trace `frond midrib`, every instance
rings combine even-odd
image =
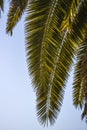
[[[48,16],[46,21],[43,35],[42,42],[41,52],[40,61],[41,64],[40,65],[41,70],[43,68],[44,56],[45,49],[46,45],[46,41],[48,37],[49,33],[50,24],[51,24],[53,17],[52,17],[54,13],[57,3],[58,0],[54,0],[52,3],[52,5],[50,9],[49,10]]]

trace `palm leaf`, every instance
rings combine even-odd
[[[87,2],[85,1],[77,1],[79,2],[78,7],[75,11],[70,24],[71,28],[67,27],[63,30],[61,30],[61,26],[66,16],[69,16],[71,11],[71,7],[73,3],[75,0],[70,1],[58,0],[60,1],[55,0],[53,1],[49,0],[45,1],[36,0],[36,1],[30,3],[27,9],[26,28],[25,26],[26,34],[26,40],[28,63],[30,72],[33,78],[33,82],[35,87],[37,99],[37,114],[40,122],[43,124],[50,122],[52,124],[54,123],[59,111],[62,104],[63,97],[64,93],[64,87],[69,74],[69,71],[72,64],[76,48],[77,47],[79,46],[84,38],[85,30],[87,27],[87,6],[86,8]]]
[[[29,68],[30,72],[31,70],[31,74],[33,77],[33,83],[34,83],[37,95],[37,111],[38,117],[41,123],[44,124],[49,120],[51,124],[53,124],[55,120],[56,117],[57,119],[57,114],[60,110],[60,107],[62,103],[64,89],[63,91],[64,82],[63,79],[66,79],[61,74],[61,67],[59,72],[59,68],[55,67],[57,66],[56,59],[57,58],[59,54],[58,53],[59,48],[61,48],[62,40],[62,36],[65,34],[60,33],[59,29],[64,18],[66,14],[70,12],[69,11],[72,1],[68,1],[66,2],[62,0],[63,1],[55,1],[47,0],[48,1],[41,0],[43,1],[38,0],[36,1],[31,3],[28,8],[27,11],[28,17],[27,15],[26,22],[26,28],[25,26],[26,32],[27,52]],[[60,74],[60,77],[57,75]],[[56,70],[57,68],[57,72]],[[54,78],[55,76],[55,80]]]
[[[78,105],[81,109],[82,107],[83,101],[83,97],[82,95],[82,97],[78,94],[83,93],[81,94],[84,95],[82,90],[84,89],[82,89],[84,82],[84,81],[80,79],[82,78],[80,74],[78,73],[82,73],[81,70],[81,68],[82,56],[84,52],[84,46],[85,48],[84,44],[82,44],[85,38],[85,34],[87,33],[87,9],[86,4],[87,6],[87,1],[83,0],[82,0],[79,7],[79,11],[76,16],[76,20],[75,21],[77,22],[73,23],[73,30],[75,30],[73,37],[74,38],[76,38],[76,42],[78,40],[80,40],[81,45],[82,45],[80,49],[79,50],[77,58],[77,62],[78,61],[76,65],[75,73],[74,88],[75,86],[76,88],[76,90],[74,90],[73,94],[77,93],[77,97],[78,99],[74,99],[74,103],[77,108]],[[79,103],[79,95],[81,99],[82,98],[80,102]],[[77,38],[76,36],[77,34]],[[80,54],[82,53],[82,55]],[[76,86],[78,86],[77,88]],[[75,98],[75,94],[74,97]],[[80,82],[81,81],[83,82]]]
[[[11,0],[10,5],[10,7],[8,15],[7,25],[6,32],[12,34],[13,29],[22,16],[23,13],[27,5],[28,0]]]
[[[75,17],[76,13],[76,10],[78,13],[78,8],[77,10],[79,3],[82,1],[80,0],[73,0],[70,8],[69,13],[67,13],[67,14],[63,20],[63,21],[61,25],[61,29],[60,27],[61,31],[67,30],[66,29],[67,27],[70,31],[72,29],[71,25],[74,17]]]
[[[84,106],[84,110],[82,116],[82,120],[86,115],[87,117],[87,34],[86,37],[83,43],[80,47],[78,51],[77,58],[77,63],[75,69],[75,74],[73,88],[73,102],[76,107],[78,107],[82,108]],[[84,102],[85,103],[85,107],[84,104]]]

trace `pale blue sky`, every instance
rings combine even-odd
[[[33,91],[31,82],[31,78],[29,77],[26,60],[25,44],[24,35],[24,31],[23,18],[21,21],[16,27],[14,30],[13,36],[11,37],[5,33],[6,19],[6,15],[5,11],[0,20],[0,130],[48,130],[78,130],[76,129],[83,130],[87,130],[87,126],[83,120],[82,122],[80,118],[81,112],[80,110],[76,110],[72,105],[72,80],[72,76],[69,78],[69,82],[68,82],[66,91],[63,105],[60,113],[54,125],[55,126],[44,127],[40,125],[37,119],[36,114],[36,109],[35,94]]]

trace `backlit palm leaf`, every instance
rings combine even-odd
[[[11,0],[10,5],[8,16],[7,25],[7,29],[6,27],[7,34],[8,32],[12,34],[13,29],[17,23],[20,19],[27,5],[28,0]]]
[[[72,29],[71,25],[74,17],[75,17],[77,11],[78,13],[78,8],[77,10],[79,3],[82,1],[80,0],[72,0],[72,3],[70,8],[69,13],[68,12],[63,20],[62,24],[61,25],[61,29],[60,27],[61,31],[64,31],[67,27],[71,30]]]
[[[64,94],[64,88],[66,84],[66,83],[73,60],[73,58],[78,48],[83,42],[85,38],[85,36],[87,32],[87,0],[31,0],[31,3],[27,0],[11,0],[10,5],[10,9],[9,9],[7,25],[6,31],[12,33],[12,31],[15,26],[20,19],[22,15],[26,8],[27,7],[26,13],[25,28],[26,41],[27,59],[28,64],[30,73],[32,76],[32,81],[36,92],[37,104],[37,113],[39,121],[44,125],[49,122],[52,124],[54,123],[56,119],[61,107]],[[80,66],[82,60],[80,55],[84,50],[80,49],[82,52],[78,51],[78,62],[76,68],[74,86],[74,105],[82,107],[84,99],[84,82],[81,78],[79,74],[79,72],[83,73],[83,71]],[[82,117],[84,117],[84,111]],[[77,86],[80,84],[78,88]],[[83,47],[85,47],[84,44]],[[81,85],[80,83],[81,80]]]
[[[71,13],[71,6],[73,6],[73,2],[75,2],[75,0],[65,2],[64,0],[58,0],[60,1],[55,0],[53,1],[49,0],[45,1],[36,0],[29,5],[27,10],[26,27],[26,32],[27,52],[29,68],[31,72],[33,78],[33,82],[35,86],[37,97],[37,112],[39,119],[42,124],[44,124],[49,121],[52,125],[57,117],[57,114],[60,110],[60,106],[61,106],[64,93],[64,88],[72,62],[75,51],[77,46],[81,43],[84,38],[83,31],[85,34],[85,29],[87,20],[87,14],[84,12],[87,12],[87,6],[86,8],[87,2],[85,1],[77,1],[79,4],[74,7],[78,7],[75,11],[73,16],[69,17]],[[69,29],[69,25],[65,27],[61,31],[61,26],[66,16],[68,20],[71,19],[70,27]],[[84,14],[86,17],[83,17],[83,12]]]
[[[28,8],[27,13],[28,15],[26,19],[27,23],[26,22],[27,48],[29,59],[28,65],[29,63],[30,65],[30,69],[31,73],[33,76],[33,81],[35,86],[37,90],[37,106],[38,116],[42,124],[46,122],[49,119],[52,125],[53,122],[54,124],[54,119],[58,116],[56,116],[58,111],[60,111],[60,107],[62,102],[63,94],[63,89],[62,85],[64,84],[62,79],[61,78],[60,76],[59,81],[56,79],[58,76],[56,72],[56,76],[54,85],[53,86],[54,75],[57,63],[55,62],[56,60],[58,51],[61,45],[62,37],[63,34],[59,32],[59,29],[63,20],[65,16],[69,11],[70,5],[71,7],[71,2],[57,1],[58,0],[50,1],[51,0],[46,1],[42,0],[42,2],[39,0],[36,1],[31,3]],[[51,99],[50,101],[50,97],[51,95]],[[59,85],[59,87],[56,86]],[[30,15],[29,13],[30,11]],[[57,94],[56,92],[57,90]]]
[[[85,39],[84,42],[79,49],[77,56],[77,63],[75,69],[74,85],[73,88],[73,102],[76,107],[78,107],[82,108],[84,106],[84,111],[82,115],[82,120],[86,115],[87,117],[87,34]],[[85,106],[83,105],[85,104]]]

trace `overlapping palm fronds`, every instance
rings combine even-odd
[[[77,63],[75,69],[74,85],[73,88],[73,99],[74,105],[77,107],[75,108],[80,107],[82,110],[83,105],[84,106],[84,110],[82,114],[82,120],[85,116],[87,120],[87,34],[86,36],[83,43],[78,50],[77,59]]]
[[[85,36],[87,32],[87,0],[35,0],[31,0],[30,2],[27,0],[12,0],[10,4],[10,7],[8,15],[7,27],[6,31],[11,33],[14,27],[21,17],[25,9],[26,9],[25,30],[27,58],[28,67],[31,75],[32,75],[32,81],[36,92],[37,104],[37,115],[40,122],[45,125],[49,123],[49,121],[52,125],[57,117],[57,116],[60,111],[63,99],[65,88],[66,82],[69,75],[70,68],[73,62],[73,58],[76,53],[78,49],[82,45],[85,38]],[[77,85],[79,80],[79,76],[78,75],[79,71],[76,70],[75,74],[77,79],[75,79],[74,84],[74,88],[73,92],[74,98],[74,105],[82,107],[84,100],[85,102],[83,88]],[[81,102],[77,101],[80,93],[81,97]],[[81,64],[77,61],[78,63],[76,64]],[[78,87],[75,88],[75,86],[78,86]],[[83,116],[81,117],[84,117],[84,113]],[[78,66],[77,69],[79,68]],[[85,69],[84,72],[86,71]],[[82,71],[81,74],[83,73]]]
[[[52,125],[54,123],[58,113],[60,110],[60,106],[62,105],[62,101],[64,93],[64,88],[72,62],[75,51],[77,46],[81,43],[84,38],[83,32],[85,33],[86,22],[87,18],[82,15],[84,10],[87,11],[87,9],[82,1],[78,0],[77,2],[73,1],[68,1],[66,2],[62,0],[63,1],[56,1],[58,0],[50,1],[51,0],[46,1],[42,0],[42,2],[39,0],[36,1],[31,3],[28,8],[27,13],[28,14],[26,20],[26,33],[27,51],[29,68],[33,77],[33,81],[36,89],[37,97],[37,112],[40,122],[43,124],[49,121],[50,121]],[[65,24],[66,22],[67,20],[67,25]],[[73,11],[72,9],[73,6]]]

